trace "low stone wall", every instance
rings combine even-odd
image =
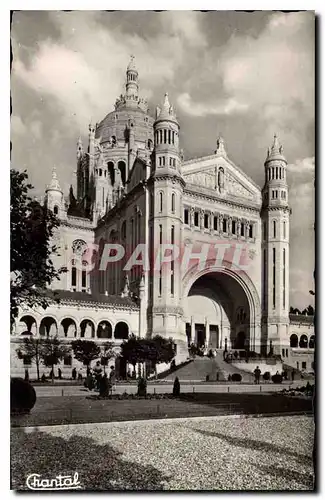
[[[253,373],[257,366],[258,366],[261,371],[261,376],[266,372],[270,372],[271,376],[275,374],[276,374],[276,372],[282,373],[283,369],[282,363],[277,361],[275,364],[268,364],[264,361],[261,362],[258,360],[253,361],[249,361],[248,363],[244,362],[232,362],[232,366],[236,367],[237,369],[252,373]]]

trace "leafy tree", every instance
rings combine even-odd
[[[19,359],[23,359],[25,355],[27,357],[32,361],[34,361],[36,365],[37,375],[37,379],[40,380],[39,366],[42,360],[42,339],[38,338],[31,337],[29,338],[24,338],[16,352]]]
[[[163,362],[167,363],[171,361],[175,355],[173,340],[171,339],[166,339],[160,336],[155,336],[153,339],[137,338],[133,336],[121,344],[121,355],[126,361],[134,366],[138,363],[150,362],[156,369],[156,365]]]
[[[19,306],[23,303],[29,307],[42,306],[45,310],[52,298],[58,301],[57,295],[49,293],[47,288],[54,279],[59,279],[61,273],[66,271],[66,267],[56,270],[51,259],[52,254],[57,254],[57,247],[51,242],[55,230],[59,225],[59,221],[55,215],[28,195],[29,190],[34,187],[27,182],[28,176],[26,171],[21,172],[11,169],[10,174],[11,183],[10,214],[11,256],[10,266],[11,276],[11,295],[10,312],[11,328],[18,314]]]
[[[101,354],[101,350],[99,346],[93,341],[87,340],[83,340],[79,339],[72,342],[71,346],[76,359],[84,364],[88,367],[91,362],[95,359],[99,358]]]
[[[54,376],[54,366],[66,355],[70,352],[70,348],[61,342],[57,337],[41,338],[36,338],[32,336],[24,339],[21,343],[20,346],[16,351],[18,358],[21,359],[27,357],[36,364],[37,375],[37,379],[40,380],[40,373],[39,368],[41,363],[48,367],[52,367],[52,381]]]
[[[58,364],[64,357],[70,353],[70,347],[65,344],[63,344],[57,336],[53,337],[49,337],[42,340],[41,349],[41,355],[43,364],[47,367],[51,367],[52,377],[52,383],[54,378],[54,366]]]

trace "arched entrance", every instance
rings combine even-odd
[[[186,324],[185,328],[188,336],[190,331],[191,340],[199,347],[203,340],[205,349],[242,349],[260,352],[261,348],[260,309],[260,302],[256,289],[247,275],[242,271],[234,271],[231,267],[217,268],[207,262],[206,269],[197,272],[197,266],[188,272],[184,279],[183,298],[184,317]]]

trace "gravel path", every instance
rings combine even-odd
[[[17,490],[26,489],[25,482],[28,474],[37,473],[50,479],[59,474],[72,474],[77,471],[83,488],[97,490],[294,490],[313,490],[312,450],[314,426],[312,417],[302,416],[259,418],[238,418],[230,417],[175,421],[170,420],[124,423],[96,424],[53,427],[47,427],[45,431],[27,432],[23,429],[12,430],[11,446],[12,488]]]

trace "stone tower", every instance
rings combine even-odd
[[[64,199],[63,195],[57,175],[55,166],[52,171],[52,176],[51,183],[47,187],[45,192],[46,194],[45,199],[45,203],[48,209],[49,209],[56,215],[60,218],[64,218],[65,206]]]
[[[172,106],[170,104],[166,93],[162,108],[157,107],[156,118],[154,125],[154,147],[151,176],[149,180],[150,198],[150,213],[149,217],[151,269],[156,262],[164,262],[161,267],[156,265],[149,282],[149,315],[151,322],[149,329],[153,335],[159,334],[165,337],[173,337],[179,345],[177,355],[183,350],[185,343],[185,328],[182,317],[183,313],[181,306],[181,277],[180,260],[177,256],[177,251],[181,249],[182,233],[182,201],[184,181],[181,175],[181,164],[179,146],[179,124]],[[171,260],[172,247],[173,245],[176,259]]]
[[[263,199],[262,210],[262,278],[263,287],[262,296],[262,351],[269,353],[281,354],[281,348],[289,346],[289,222],[290,210],[288,200],[287,167],[287,163],[283,153],[283,149],[275,134],[272,146],[268,151],[265,163],[265,182],[262,192]]]

